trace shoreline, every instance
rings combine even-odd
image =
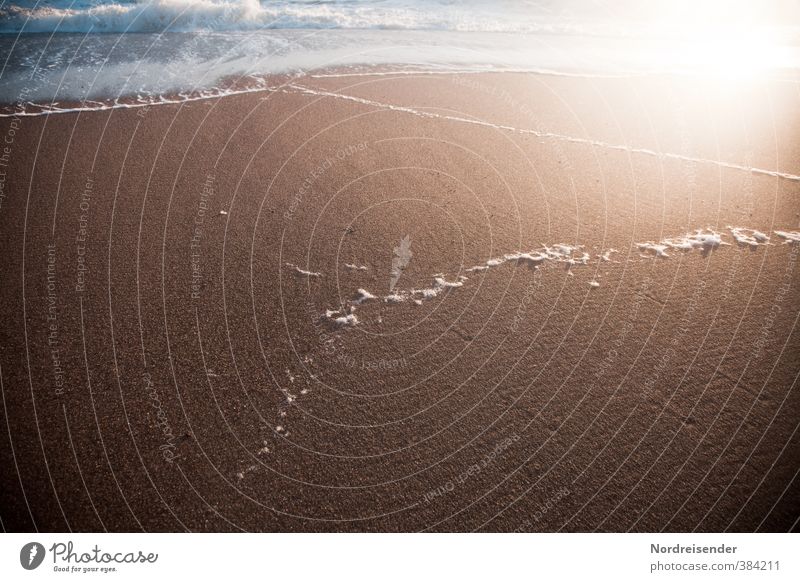
[[[256,91],[157,107],[24,117],[15,128],[2,184],[0,268],[7,282],[0,290],[0,368],[8,430],[2,445],[4,528],[14,531],[233,531],[788,531],[800,513],[795,476],[800,450],[795,435],[800,400],[796,392],[800,274],[796,265],[800,244],[774,233],[800,232],[800,116],[793,91],[777,82],[727,96],[725,87],[674,78],[588,79],[509,73],[469,75],[306,76],[300,91]],[[13,120],[2,118],[0,135],[8,135]]]
[[[401,79],[405,76],[451,76],[455,79],[465,76],[490,77],[496,75],[518,75],[536,78],[552,76],[585,80],[596,79],[620,81],[633,79],[644,80],[651,76],[658,78],[666,75],[658,73],[643,73],[632,76],[624,75],[562,72],[533,69],[529,70],[410,70],[392,69],[403,65],[334,67],[288,73],[257,75],[246,75],[254,85],[248,85],[239,77],[221,80],[215,88],[196,91],[190,94],[170,93],[158,96],[157,100],[143,102],[134,100],[133,96],[104,101],[62,102],[51,104],[27,104],[40,110],[2,111],[11,104],[0,105],[0,119],[9,119],[17,123],[20,119],[65,114],[81,114],[109,112],[120,110],[133,110],[142,117],[153,108],[163,106],[177,106],[262,93],[293,92],[357,102],[377,107],[424,117],[439,117],[451,121],[479,125],[514,133],[529,133],[537,137],[568,142],[584,143],[590,146],[618,150],[628,153],[693,163],[711,164],[723,168],[775,177],[792,181],[800,181],[800,174],[744,165],[724,160],[700,158],[687,155],[589,139],[493,123],[481,120],[419,111],[412,108],[355,97],[343,93],[320,90],[294,84],[298,80],[340,80],[354,77],[375,78],[388,77]],[[481,90],[479,80],[472,88],[469,81],[458,81],[458,86]],[[532,112],[521,109],[525,117],[532,117]],[[86,108],[85,103],[97,104],[98,108]],[[507,105],[519,109],[520,105],[513,102]],[[770,79],[774,83],[782,83],[783,80]],[[54,110],[41,109],[58,105]],[[507,96],[496,96],[508,100]],[[674,74],[666,74],[667,79]]]
[[[133,94],[111,98],[101,98],[81,100],[65,100],[48,103],[23,102],[24,106],[36,110],[18,109],[23,99],[17,99],[12,102],[0,102],[0,119],[18,117],[36,117],[46,115],[111,111],[119,109],[143,109],[233,97],[253,93],[273,91],[284,87],[293,80],[300,79],[352,78],[364,77],[443,76],[465,77],[509,74],[580,79],[615,80],[662,78],[674,77],[701,80],[706,73],[701,70],[693,72],[689,70],[639,70],[623,71],[536,67],[530,68],[508,67],[496,64],[420,64],[411,66],[398,61],[399,63],[334,65],[328,67],[235,75],[221,78],[211,87],[179,91],[175,90],[153,95],[145,102]],[[798,83],[800,70],[788,68],[776,68],[768,75],[760,75],[762,81],[768,83]],[[779,70],[788,73],[789,77],[774,76]],[[718,82],[726,82],[725,77],[720,77]],[[90,103],[97,107],[86,107]],[[255,84],[250,85],[245,79]]]

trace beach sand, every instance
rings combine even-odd
[[[796,528],[800,510],[800,399],[796,385],[800,364],[798,244],[787,244],[773,231],[798,231],[800,213],[800,114],[796,83],[715,81],[677,77],[578,77],[524,74],[346,74],[273,79],[274,89],[180,104],[0,120],[6,149],[0,215],[0,288],[2,405],[2,526],[9,531],[785,531]],[[659,259],[636,246],[711,227],[728,243],[708,252],[671,250]],[[493,258],[559,244],[574,246],[573,256],[590,255],[586,263],[508,261],[489,269],[466,271]],[[772,244],[736,245],[727,226],[754,228],[770,236]],[[353,304],[360,288],[377,299]],[[393,289],[406,301],[386,302]],[[781,171],[784,178],[749,170]]]

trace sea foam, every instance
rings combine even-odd
[[[325,311],[320,317],[338,327],[352,327],[362,323],[355,313],[357,308],[368,302],[391,304],[409,303],[420,306],[425,301],[442,296],[445,292],[461,288],[470,280],[463,274],[452,280],[443,273],[438,273],[433,276],[432,284],[427,287],[404,289],[395,288],[388,295],[378,296],[363,288],[358,288],[340,309]],[[572,267],[589,265],[590,256],[581,245],[558,243],[550,245],[543,245],[533,250],[510,252],[465,269],[465,273],[484,272],[506,265],[524,266],[536,270],[548,264],[565,264],[570,275]],[[668,259],[672,250],[687,252],[698,250],[705,256],[722,247],[731,247],[722,234],[709,227],[682,235],[666,237],[657,242],[651,241],[636,243],[632,246],[643,252],[645,258],[653,256]],[[755,248],[769,243],[769,236],[756,229],[728,226],[732,239],[739,244]],[[800,232],[778,230],[774,233],[788,243],[800,243]],[[611,254],[620,252],[612,247],[596,255],[597,263],[611,262]],[[322,274],[303,270],[290,263],[286,264],[305,276],[322,276]],[[587,282],[591,290],[600,287],[599,273]],[[382,322],[380,315],[377,321]]]
[[[794,231],[775,231],[775,234],[784,239],[785,244],[796,243],[800,243],[800,232]]]
[[[669,257],[668,250],[672,249],[686,251],[697,249],[704,253],[708,253],[722,245],[728,245],[722,239],[722,235],[711,229],[699,229],[694,232],[679,236],[665,238],[658,242],[646,241],[648,242],[637,243],[637,247],[642,251],[646,252],[658,257],[665,258]]]
[[[755,247],[769,243],[769,236],[762,232],[754,229],[739,227],[734,227],[728,226],[735,241],[740,244]]]

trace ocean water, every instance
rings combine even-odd
[[[648,74],[665,71],[687,73],[771,71],[775,75],[800,69],[800,3],[795,0],[738,1],[706,0],[661,2],[654,0],[375,0],[137,0],[29,0],[0,3],[0,103],[52,104],[81,102],[83,107],[99,107],[101,103],[141,103],[231,92],[231,79],[243,80],[236,87],[259,87],[270,74],[328,69],[349,70],[378,66],[416,70],[526,70],[565,74]]]

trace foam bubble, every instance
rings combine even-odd
[[[610,254],[620,252],[613,248],[611,248],[598,255],[599,259],[604,262],[611,262],[611,256],[612,255]]]
[[[800,243],[800,232],[794,231],[774,231],[776,235],[784,239],[784,244],[796,243]]]
[[[694,233],[678,237],[664,239],[662,243],[672,248],[680,250],[686,250],[699,249],[705,251],[710,251],[724,244],[719,233],[712,230],[704,231],[699,229]]]
[[[509,261],[516,261],[519,263],[526,263],[532,266],[537,266],[549,258],[545,253],[537,252],[519,252],[505,255],[504,258]]]
[[[548,259],[560,263],[566,263],[571,266],[574,265],[586,265],[590,258],[589,254],[583,251],[583,247],[564,244],[557,244],[552,247],[544,246],[544,251]]]
[[[733,237],[736,242],[742,245],[748,245],[754,247],[756,247],[762,244],[768,244],[769,240],[769,236],[764,233],[754,229],[739,227],[734,227],[728,226],[727,228],[730,230]]]
[[[377,297],[369,292],[362,288],[359,288],[356,293],[354,298],[351,300],[353,304],[359,305],[365,302],[378,299]]]
[[[456,281],[447,281],[441,273],[434,276],[434,283],[432,287],[421,289],[416,289],[411,291],[411,295],[419,295],[423,299],[431,299],[436,297],[446,290],[463,286],[464,282],[468,278],[462,276]]]
[[[361,323],[354,313],[355,307],[369,301],[381,301],[388,304],[410,303],[421,306],[424,301],[438,297],[448,290],[462,288],[469,279],[462,275],[452,281],[443,273],[438,273],[433,276],[433,283],[430,287],[392,290],[388,295],[378,296],[360,287],[343,308],[338,310],[326,310],[323,317],[338,326],[353,326]],[[488,259],[483,263],[466,269],[467,272],[484,272],[510,262],[528,264],[537,269],[548,263],[568,265],[567,275],[573,275],[571,268],[578,265],[587,265],[591,258],[582,245],[560,243],[525,252],[519,251]],[[704,254],[731,244],[724,241],[721,234],[708,227],[680,236],[669,237],[657,242],[650,241],[634,244],[639,250],[651,256],[668,258],[670,250],[690,251],[699,250]],[[742,227],[729,227],[734,238],[738,243],[754,245],[768,244],[769,237],[760,231]],[[774,231],[788,243],[800,243],[800,232]],[[611,254],[620,251],[611,248],[596,256],[602,261],[610,261]],[[587,282],[591,288],[599,288],[601,284],[596,277]]]
[[[343,314],[341,310],[326,310],[322,317],[338,327],[353,326],[358,325],[359,321],[356,315],[352,313]]]
[[[704,253],[708,253],[722,245],[728,245],[722,239],[722,235],[711,229],[699,229],[694,232],[681,236],[665,238],[659,242],[650,241],[635,244],[640,250],[658,257],[665,258],[670,257],[666,250],[671,249],[685,251],[696,249],[700,250]]]
[[[406,301],[408,297],[402,294],[398,291],[396,291],[391,294],[384,297],[384,301],[388,303],[401,303]]]
[[[294,270],[295,273],[300,276],[311,277],[322,277],[322,273],[318,272],[315,272],[303,269],[298,266],[291,263],[285,263],[286,266]]]
[[[655,243],[651,242],[646,242],[642,243],[637,243],[637,247],[642,251],[647,253],[651,253],[655,256],[665,258],[669,257],[667,251],[669,247],[664,244]]]
[[[584,251],[582,246],[575,246],[561,243],[551,246],[544,245],[540,248],[528,251],[519,251],[512,253],[507,253],[500,257],[491,258],[481,265],[476,265],[466,269],[467,272],[473,272],[484,271],[504,264],[508,262],[515,262],[519,264],[526,264],[532,267],[537,267],[547,261],[566,263],[570,265],[586,265],[590,259],[589,254]]]

